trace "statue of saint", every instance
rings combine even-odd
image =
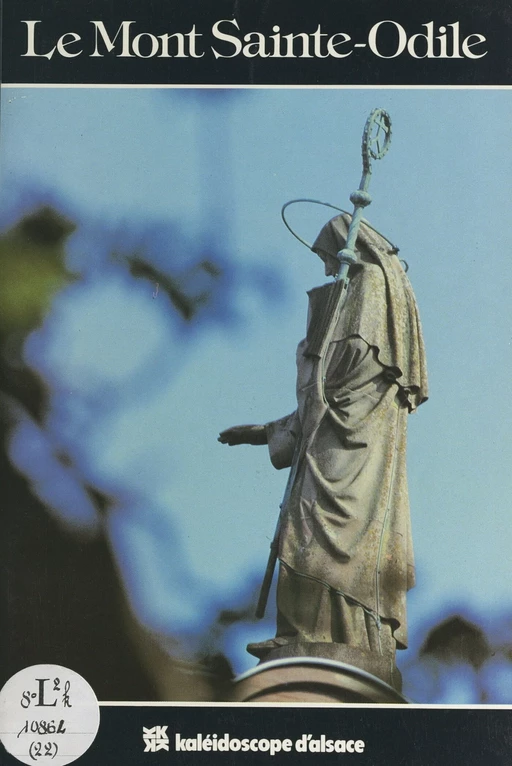
[[[293,655],[293,644],[339,644],[378,656],[394,665],[395,649],[407,647],[406,592],[415,582],[405,461],[407,416],[428,397],[424,347],[416,300],[403,267],[389,241],[362,222],[356,244],[356,262],[350,266],[348,292],[340,312],[334,316],[334,328],[322,353],[315,338],[325,325],[325,313],[335,282],[310,290],[307,336],[297,348],[297,409],[287,417],[262,425],[235,426],[220,433],[219,441],[226,444],[268,444],[271,461],[277,469],[296,464],[291,490],[282,512],[278,546],[277,625],[276,637],[246,647],[254,655],[264,660],[275,648],[288,647]],[[350,217],[340,214],[325,225],[311,248],[324,262],[326,276],[338,274],[338,252],[345,247]]]

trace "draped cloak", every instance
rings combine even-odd
[[[411,534],[405,458],[407,415],[428,397],[425,355],[418,310],[412,287],[394,251],[385,239],[362,223],[356,246],[358,261],[351,267],[348,293],[323,359],[308,353],[308,345],[333,285],[324,285],[309,292],[308,336],[297,347],[297,411],[266,426],[271,461],[277,469],[290,466],[295,459],[297,466],[292,489],[282,513],[279,549],[282,579],[288,571],[330,588],[344,603],[361,608],[378,623],[387,620],[399,649],[407,646],[405,592],[414,585],[414,563]],[[323,228],[311,249],[334,255],[344,247],[350,218],[338,215]]]

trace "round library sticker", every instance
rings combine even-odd
[[[85,679],[75,672],[59,665],[43,664],[24,668],[9,679],[0,691],[0,739],[8,752],[22,763],[44,766],[53,762],[62,766],[71,763],[85,753],[94,740],[99,726],[99,706],[95,693]]]

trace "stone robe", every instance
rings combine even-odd
[[[338,641],[374,651],[374,629],[386,624],[399,649],[407,645],[405,592],[415,583],[405,459],[407,415],[427,398],[426,364],[418,311],[410,283],[398,259],[385,240],[363,224],[357,243],[358,263],[351,267],[349,290],[323,359],[308,353],[308,343],[325,307],[331,283],[309,292],[308,336],[297,349],[297,410],[289,416],[266,425],[271,460],[276,468],[291,466],[295,451],[297,467],[291,493],[283,510],[279,544],[278,635],[305,641]],[[312,248],[335,255],[344,246],[349,219],[340,215],[325,226]],[[364,640],[358,624],[367,632]]]

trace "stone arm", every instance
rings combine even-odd
[[[233,446],[242,444],[261,445],[267,444],[267,437],[266,430],[264,425],[242,425],[229,428],[223,431],[219,434],[218,441],[229,446]]]
[[[275,468],[279,469],[291,466],[297,439],[300,435],[300,425],[297,411],[285,417],[263,425],[242,425],[229,428],[219,433],[218,442],[232,446],[243,444],[260,445],[268,444],[271,461]]]

